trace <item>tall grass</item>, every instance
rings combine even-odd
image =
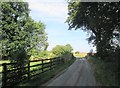
[[[97,83],[98,86],[118,86],[117,74],[116,73],[117,68],[115,64],[117,63],[111,62],[106,62],[95,57],[89,57],[88,61],[89,61],[91,65],[93,70],[94,70],[94,73]]]

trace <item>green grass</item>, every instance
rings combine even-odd
[[[30,62],[30,66],[37,65],[37,64],[41,64],[41,61],[37,62]],[[38,66],[36,67],[31,67],[30,70],[36,69],[42,66]]]
[[[57,66],[56,67],[54,70],[49,71],[46,73],[40,75],[33,79],[32,79],[26,83],[22,83],[18,85],[21,86],[39,86],[44,83],[48,81],[62,71],[70,66],[76,59],[73,59],[63,64],[60,64]]]
[[[89,57],[88,61],[89,61],[91,65],[94,72],[94,73],[97,83],[98,86],[118,86],[118,83],[116,79],[116,75],[115,71],[116,67],[115,68],[115,63],[111,62],[106,62],[102,60],[100,60],[97,58],[93,57]]]

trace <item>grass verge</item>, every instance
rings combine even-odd
[[[45,83],[54,77],[59,73],[69,67],[76,59],[73,59],[63,64],[61,64],[57,65],[55,69],[42,74],[41,74],[35,78],[30,80],[31,81],[27,81],[29,82],[19,84],[18,86],[34,86],[38,87],[43,84]]]
[[[97,82],[97,86],[118,86],[118,83],[116,71],[117,70],[116,67],[115,63],[111,62],[106,62],[95,57],[89,57],[88,61],[89,61],[91,65],[93,70],[94,70],[94,74]]]

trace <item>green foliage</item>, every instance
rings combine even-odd
[[[50,52],[45,50],[41,50],[39,53],[36,49],[33,49],[32,52],[33,53],[31,57],[30,56],[30,60],[37,60],[50,58],[49,55],[50,57]]]
[[[49,55],[49,52],[44,50],[42,51],[38,54],[39,57],[43,59],[43,58],[47,59]]]
[[[48,50],[47,49],[49,45],[49,43],[47,41],[44,47],[44,50]]]
[[[51,52],[55,55],[59,57],[60,56],[62,56],[68,53],[71,53],[72,49],[73,50],[70,44],[68,44],[64,46],[62,45],[55,45],[57,46],[53,48]]]
[[[73,50],[72,46],[70,44],[66,44],[68,45],[65,45],[65,48],[68,53],[71,53]]]
[[[0,28],[1,34],[0,33],[1,37],[2,51],[3,56],[8,56],[12,57],[12,55],[16,52],[17,52],[18,49],[23,49],[24,47],[22,46],[26,43],[24,41],[25,37],[24,39],[25,36],[21,35],[26,33],[22,30],[24,25],[23,22],[25,23],[26,20],[29,13],[28,4],[23,2],[18,3],[12,2],[14,3],[10,2],[2,2],[1,5],[1,10],[2,8],[1,13],[2,11],[1,16],[1,24]],[[16,8],[17,7],[19,8]]]
[[[76,50],[75,54],[79,54],[81,52],[77,51]]]
[[[65,52],[64,46],[58,45],[52,49],[52,53],[56,55],[56,56],[60,56],[64,54]]]
[[[69,16],[66,22],[67,22],[69,26],[69,30],[70,29],[74,28],[77,29],[81,28],[80,29],[89,33],[90,37],[88,38],[88,42],[91,43],[95,46],[96,46],[97,52],[96,56],[101,58],[98,58],[104,60],[103,63],[106,64],[105,67],[108,67],[104,69],[101,68],[103,66],[100,66],[100,69],[102,72],[101,77],[104,78],[108,77],[106,83],[108,80],[112,80],[112,76],[113,78],[112,74],[116,74],[117,73],[112,70],[118,70],[118,62],[120,62],[119,58],[118,60],[120,53],[120,25],[119,27],[120,22],[119,11],[119,2],[88,2],[90,3],[76,1],[68,0],[71,2],[68,2],[68,14]],[[110,73],[111,76],[111,79],[109,79],[110,76],[108,76],[110,71],[111,68],[113,73]],[[105,73],[105,77],[102,77],[102,73],[103,74]],[[107,73],[103,72],[107,70],[107,69],[109,70]],[[98,65],[98,66],[103,64],[97,63]],[[113,65],[116,68],[112,69]],[[120,71],[117,72],[118,73],[117,76],[120,72]],[[96,62],[98,60],[97,58]],[[112,64],[113,62],[114,64],[114,65]],[[110,82],[112,83],[114,81]],[[96,71],[98,70],[97,68]]]
[[[2,56],[3,60],[5,57],[11,59],[9,60],[14,61],[21,62],[21,64],[29,59],[30,55],[32,55],[32,52],[34,52],[33,48],[36,49],[36,52],[40,51],[43,47],[44,46],[47,39],[47,36],[44,29],[45,29],[45,25],[43,23],[34,21],[29,15],[29,11],[30,11],[28,7],[28,3],[26,2],[1,2],[1,15],[0,34],[0,38],[1,42],[0,43],[2,47],[1,46]]]
[[[74,28],[77,29],[81,28],[82,30],[87,31],[90,35],[90,37],[88,39],[89,43],[92,42],[97,48],[97,52],[98,56],[102,57],[102,58],[106,56],[110,55],[110,53],[114,52],[117,46],[119,46],[120,44],[119,37],[120,39],[120,26],[118,25],[120,22],[120,20],[118,16],[119,8],[118,9],[119,3],[117,2],[92,2],[88,3],[76,1],[70,1],[68,4],[68,14],[69,16],[66,22],[68,23],[70,29]]]
[[[115,65],[118,65],[114,62],[104,62],[104,61],[92,56],[93,57],[88,57],[89,59],[88,60],[90,63],[94,72],[95,77],[97,82],[97,86],[119,86],[118,76],[119,76],[117,72],[118,72],[118,69],[116,68],[117,66]]]

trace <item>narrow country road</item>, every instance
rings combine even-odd
[[[95,86],[96,84],[95,78],[91,69],[91,66],[90,65],[85,58],[81,59],[77,59],[63,74],[56,78],[54,78],[54,80],[48,83],[46,86]]]

